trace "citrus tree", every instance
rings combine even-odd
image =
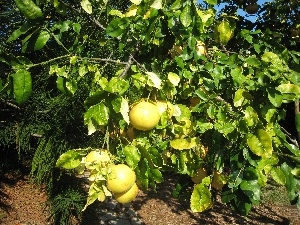
[[[299,45],[299,36],[285,32],[289,28],[298,31],[300,22],[286,9],[292,19],[283,22],[281,15],[273,19],[285,24],[280,27],[269,27],[270,9],[280,10],[281,0],[257,9],[263,17],[256,24],[237,14],[237,9],[244,9],[248,14],[257,13],[246,8],[256,1],[222,1],[227,4],[220,12],[215,9],[221,1],[207,0],[200,4],[193,1],[132,0],[128,1],[87,0],[77,1],[48,1],[16,0],[14,7],[25,17],[23,25],[11,33],[7,41],[20,44],[21,55],[8,55],[2,52],[0,60],[11,67],[7,81],[1,83],[1,95],[12,96],[21,107],[32,95],[32,82],[36,79],[32,69],[42,66],[48,70],[52,81],[63,94],[73,96],[82,88],[88,93],[82,103],[85,109],[82,118],[89,136],[97,135],[101,137],[98,146],[84,146],[74,149],[68,149],[58,158],[56,166],[66,169],[75,169],[78,174],[89,170],[90,187],[86,207],[97,200],[104,201],[107,196],[113,196],[123,204],[135,198],[138,188],[145,190],[163,181],[164,172],[170,171],[191,177],[195,184],[190,199],[190,206],[193,212],[201,212],[212,207],[215,195],[220,194],[223,202],[227,203],[244,215],[248,214],[252,206],[260,204],[262,187],[271,179],[286,187],[291,202],[300,206],[299,188],[300,160],[299,140],[281,126],[281,120],[291,120],[286,117],[284,107],[287,103],[295,104],[294,126],[300,132],[299,100],[300,96]],[[52,57],[46,60],[32,62],[25,57],[29,52],[52,51]],[[290,6],[295,12],[299,10],[299,3],[291,1]]]

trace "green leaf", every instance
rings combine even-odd
[[[136,5],[138,5],[143,1],[141,0],[131,0],[129,1]]]
[[[43,48],[50,38],[50,33],[49,35],[48,31],[42,30],[39,35],[36,41],[34,46],[34,50],[39,50]]]
[[[128,145],[123,148],[124,154],[126,158],[125,158],[127,165],[134,169],[137,167],[139,162],[141,158],[141,155],[137,147],[136,147],[132,145]]]
[[[105,86],[105,91],[112,93],[119,93],[121,95],[125,93],[129,87],[129,83],[128,81],[121,78],[115,77],[113,77],[108,83],[106,87]]]
[[[197,137],[192,137],[194,138],[177,139],[171,140],[170,142],[170,146],[175,149],[179,150],[190,149],[195,147],[200,144],[200,139]]]
[[[175,108],[174,106],[174,116],[175,116],[177,121],[180,121],[188,119],[191,117],[191,112],[187,106],[180,104],[178,104],[178,105],[177,104]],[[178,106],[179,110],[180,112],[179,116],[176,112],[175,114],[175,109],[176,111]]]
[[[18,39],[21,35],[26,33],[27,32],[33,27],[32,23],[26,23],[24,24],[18,29],[13,32],[8,39],[7,42],[10,42]]]
[[[158,183],[160,183],[164,181],[163,176],[160,170],[156,169],[150,169],[150,172],[154,181]]]
[[[124,31],[127,27],[129,24],[129,19],[127,18],[117,18],[113,20],[108,24],[108,25],[106,29],[106,34],[112,37],[118,37],[122,35]]]
[[[126,122],[128,124],[130,123],[129,116],[129,105],[128,100],[127,100],[122,97],[120,111],[121,115],[122,113],[123,118]]]
[[[19,104],[21,104],[27,101],[31,95],[32,91],[32,80],[30,72],[26,70],[22,69],[20,70],[19,70],[15,73],[11,75],[13,79],[13,90],[16,101]]]
[[[299,85],[291,84],[282,84],[280,85],[279,85],[276,89],[282,93],[285,94],[293,94],[299,97],[300,97],[300,87]]]
[[[84,122],[87,126],[88,124],[89,134],[91,134],[96,131],[97,127],[107,125],[109,117],[109,111],[107,107],[102,103],[100,103],[98,104],[93,106],[88,109],[84,114]]]
[[[241,73],[243,72],[241,68],[239,67],[237,68],[235,68],[231,69],[231,75],[233,80],[235,84],[235,86],[239,86],[243,84],[245,81],[246,83],[247,78]]]
[[[243,191],[245,195],[247,195],[252,203],[257,205],[259,203],[261,194],[261,190],[259,184],[258,186],[257,180],[251,180],[249,181],[243,180],[240,185],[241,190]]]
[[[226,45],[228,42],[232,37],[234,32],[235,26],[234,26],[227,21],[228,20],[223,20],[217,27],[218,35],[217,39],[223,44]]]
[[[56,81],[57,87],[58,90],[65,94],[67,94],[66,82],[66,78],[58,76]]]
[[[211,5],[216,5],[218,1],[216,0],[203,0],[206,2]]]
[[[61,155],[60,156],[56,163],[56,167],[61,167],[65,169],[73,169],[79,166],[81,162],[82,157],[77,151],[73,150],[69,150]]]
[[[184,27],[188,27],[190,25],[192,21],[191,12],[191,6],[188,4],[186,4],[186,5],[182,11],[180,15],[180,20]]]
[[[200,18],[201,19],[201,23],[197,23],[198,28],[201,33],[204,32],[206,32],[207,28],[205,27],[209,27],[214,21],[215,13],[215,11],[211,9],[207,9],[203,10],[197,9],[197,14]]]
[[[211,193],[209,189],[205,185],[200,183],[201,184],[196,185],[193,190],[190,201],[190,207],[193,212],[202,212],[212,207]]]
[[[88,96],[84,102],[84,105],[88,108],[101,102],[102,98],[101,98],[104,92],[105,91],[100,90],[102,91],[99,91],[91,92],[89,98]]]
[[[144,159],[140,160],[138,167],[135,168],[136,175],[137,179],[138,186],[145,190],[147,190],[149,185],[149,168],[147,159],[143,158]]]
[[[150,7],[156,9],[161,9],[162,7],[162,0],[154,0],[154,1]]]
[[[261,63],[260,62],[256,57],[257,56],[251,56],[247,58],[245,59],[247,60],[245,60],[248,65],[250,66],[257,67],[257,68],[260,67]]]
[[[248,196],[244,195],[244,193],[238,193],[235,195],[239,197],[235,197],[234,200],[235,205],[234,206],[242,215],[247,216],[250,211],[252,207],[252,204]]]
[[[22,52],[29,52],[39,50],[43,48],[46,44],[50,38],[50,34],[47,32],[49,31],[41,30],[39,33],[35,32],[27,36],[22,42]]]
[[[294,200],[297,197],[296,192],[300,191],[297,188],[296,181],[292,173],[292,170],[290,166],[285,162],[281,165],[281,170],[284,174],[286,179],[285,186],[288,192],[288,194],[290,201]]]
[[[282,62],[279,56],[276,54],[272,52],[266,52],[262,55],[261,59],[266,62],[270,62],[275,65],[281,65],[282,63]]]
[[[284,174],[280,168],[277,168],[275,167],[271,169],[271,175],[274,181],[281,185],[285,185],[286,181],[286,179]]]
[[[82,0],[81,2],[81,6],[85,12],[89,13],[87,14],[92,14],[92,6],[90,2],[88,1],[90,0]]]
[[[259,121],[258,116],[255,110],[250,106],[248,106],[244,112],[244,120],[249,127],[252,126],[257,125],[258,121]]]
[[[245,29],[241,31],[241,35],[245,40],[251,44],[253,43],[253,39],[251,35],[250,36],[250,31]]]
[[[181,0],[177,0],[173,3],[172,4],[170,8],[170,10],[177,10],[181,8],[182,6]]]
[[[248,145],[251,151],[255,154],[262,157],[269,158],[272,156],[273,149],[272,144],[272,140],[268,133],[265,131],[261,129],[258,129],[256,133],[256,134],[252,135],[254,134],[249,135],[248,139],[247,140]]]
[[[175,86],[177,86],[179,84],[180,80],[179,74],[178,76],[176,73],[170,72],[168,74],[168,80]]]
[[[150,82],[148,82],[149,87],[150,86],[153,86],[157,88],[157,89],[161,89],[162,87],[162,81],[160,77],[155,73],[151,72],[146,72],[146,73],[148,76]]]
[[[268,98],[272,105],[274,105],[276,107],[280,107],[283,101],[283,97],[281,93],[280,95],[280,92],[276,90],[272,89],[268,89]]]
[[[300,114],[299,113],[295,115],[295,123],[297,132],[300,133]]]
[[[248,92],[243,89],[239,89],[235,92],[234,101],[234,105],[235,107],[239,107],[244,105],[248,103],[251,98],[251,96]]]
[[[66,88],[69,92],[70,93],[73,95],[74,95],[77,89],[77,84],[76,80],[72,79],[71,80],[67,79],[66,80]]]

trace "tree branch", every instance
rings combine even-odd
[[[293,144],[299,148],[299,145],[296,139],[293,139],[291,134],[281,126],[280,126],[282,131],[286,134],[287,137],[292,143]]]
[[[5,99],[0,99],[1,101],[2,102],[9,106],[14,108],[20,110],[20,107],[14,104],[4,100]]]
[[[82,57],[78,57],[78,59],[83,60],[88,60],[90,62],[97,61],[108,62],[112,63],[119,64],[127,65],[129,63],[127,62],[122,62],[119,60],[115,60],[108,58],[103,59],[101,58],[94,58]]]
[[[133,61],[137,61],[134,58],[134,57],[138,50],[139,45],[139,41],[136,45],[135,49],[134,49],[133,53],[131,53],[129,57],[125,67],[121,74],[120,73],[119,78],[121,78],[125,77],[129,69],[132,64]]]
[[[89,19],[93,22],[100,28],[104,30],[106,30],[106,27],[105,27],[95,18],[91,16],[88,16]],[[77,9],[74,7],[64,2],[62,2],[65,6],[80,14],[82,14],[82,12],[78,9]]]
[[[295,104],[295,117],[298,115],[300,115],[300,105],[299,101],[296,101]],[[296,136],[298,144],[300,145],[300,133],[297,129],[297,138]]]

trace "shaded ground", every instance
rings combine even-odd
[[[11,174],[2,176],[0,182],[0,224],[7,225],[46,225],[51,224],[48,220],[48,216],[49,214],[47,210],[46,203],[47,197],[44,191],[40,189],[34,185],[30,183],[27,177],[21,174],[16,172]]]
[[[253,209],[248,218],[242,217],[236,214],[226,206],[219,202],[215,204],[214,208],[204,213],[192,213],[189,209],[188,202],[181,202],[171,197],[171,191],[174,190],[175,181],[172,177],[165,182],[157,187],[157,193],[149,192],[147,195],[141,192],[136,200],[131,204],[131,208],[135,210],[142,221],[147,225],[192,225],[205,224],[212,225],[233,224],[231,225],[240,224],[254,225],[259,224],[276,225],[285,224],[296,225],[300,225],[300,214],[297,208],[288,204],[283,201],[280,203],[269,202]],[[43,191],[30,183],[26,176],[19,174],[11,174],[3,177],[0,181],[0,224],[7,225],[43,225],[52,224],[47,220],[49,213],[46,206],[46,196]],[[99,218],[94,214],[92,209],[88,210],[89,218]],[[100,222],[89,219],[90,224],[101,224]]]
[[[141,220],[145,222],[146,225],[155,225],[159,224],[168,225],[197,225],[201,224],[214,225],[226,225],[230,224],[235,225],[240,225],[244,224],[251,225],[259,225],[263,224],[270,225],[283,225],[287,224],[294,225],[300,225],[300,213],[296,206],[291,206],[286,199],[285,192],[283,190],[276,190],[275,195],[282,195],[277,197],[278,203],[271,202],[269,198],[275,196],[270,196],[269,192],[265,197],[269,202],[262,204],[258,207],[254,207],[247,219],[246,218],[235,213],[218,199],[212,209],[202,213],[193,213],[189,208],[189,202],[179,201],[177,199],[171,198],[171,191],[174,190],[175,183],[173,179],[170,179],[162,185],[158,186],[157,193],[140,194],[138,198],[133,203],[134,210],[137,210]],[[275,190],[269,190],[273,192]]]

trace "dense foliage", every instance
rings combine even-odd
[[[300,23],[298,16],[300,8],[299,1],[276,0],[259,6],[256,22],[248,20],[252,15],[238,15],[237,11],[246,10],[249,2],[234,0],[209,0],[199,3],[191,1],[134,0],[126,1],[91,0],[73,1],[48,0],[32,1],[15,0],[17,4],[9,0],[3,7],[2,18],[9,13],[13,16],[1,21],[1,40],[6,40],[1,47],[0,59],[2,71],[0,76],[1,126],[0,145],[5,146],[14,145],[21,152],[28,150],[28,144],[35,141],[36,147],[32,151],[32,177],[40,183],[48,182],[50,193],[55,189],[55,166],[67,169],[76,169],[76,173],[82,173],[87,169],[92,172],[90,176],[91,185],[86,206],[111,195],[105,186],[110,164],[125,163],[135,171],[138,187],[144,190],[155,188],[156,183],[163,182],[163,173],[169,171],[195,178],[199,169],[204,169],[205,173],[196,183],[190,196],[191,209],[195,212],[201,212],[212,207],[215,195],[220,194],[223,202],[227,203],[244,215],[248,214],[252,206],[261,203],[261,189],[271,179],[286,187],[291,203],[300,205],[300,151],[299,147],[300,119],[299,107],[300,91],[299,43]],[[155,104],[162,100],[172,103],[166,110],[160,112],[158,124],[152,129],[136,129],[129,117],[131,108],[142,100]],[[109,163],[98,161],[90,166],[85,157],[90,151],[107,149],[109,153]],[[18,145],[23,129],[26,145]],[[286,116],[287,107],[293,109],[293,115]],[[216,10],[218,4],[222,9]]]

